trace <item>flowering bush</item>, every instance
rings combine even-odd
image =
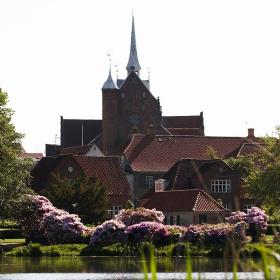
[[[155,222],[141,222],[141,223],[128,226],[125,232],[127,235],[129,243],[130,242],[135,242],[137,243],[146,241],[151,242],[152,242],[157,245],[163,245],[167,243],[168,243],[169,238],[170,234],[165,225]]]
[[[261,234],[265,232],[267,228],[268,217],[265,213],[264,211],[257,207],[252,207],[251,209],[247,214],[243,212],[237,211],[239,212],[232,212],[230,216],[226,219],[229,223],[234,224],[239,222],[244,221],[248,224],[249,228],[249,233],[252,237],[252,241],[254,242],[258,241],[261,235]]]
[[[125,229],[125,224],[120,221],[112,219],[113,220],[106,221],[102,224],[96,227],[95,231],[93,233],[90,240],[90,244],[91,246],[96,245],[107,245],[119,242],[123,242],[126,240],[126,236],[124,231]]]
[[[126,225],[127,226],[140,223],[143,222],[148,222],[148,221],[152,222],[163,223],[165,217],[161,211],[157,211],[153,208],[152,210],[141,207],[142,208],[130,209],[126,209],[121,211],[115,218],[115,219],[120,221]]]
[[[46,197],[38,195],[33,196],[29,196],[24,205],[19,209],[18,220],[23,229],[25,236],[31,241],[53,244],[58,243],[66,243],[79,242],[84,234],[90,234],[90,229],[86,227],[80,222],[80,218],[76,215],[72,215],[65,211],[54,207],[50,201]]]
[[[238,212],[232,212],[229,217],[226,218],[226,221],[231,224],[235,224],[239,222],[246,221],[246,217],[247,215],[246,213],[241,211],[236,211]]]
[[[264,213],[266,212],[257,207],[252,207],[250,211],[248,213],[246,217],[246,222],[250,225],[256,225],[260,227],[261,232],[264,232],[267,228],[268,216]]]
[[[169,234],[170,243],[175,243],[179,241],[179,240],[185,232],[186,231],[186,227],[175,225],[166,225],[166,229],[168,230]]]
[[[236,242],[241,243],[245,242],[246,238],[246,231],[244,230],[245,222],[241,222],[235,225],[226,223],[216,224],[205,224],[191,225],[187,227],[184,233],[180,239],[180,241],[185,242],[189,242],[195,244],[210,244],[225,245],[228,241],[232,241]]]

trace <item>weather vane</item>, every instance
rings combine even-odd
[[[116,69],[116,77],[118,80],[118,65],[116,64],[114,65]]]
[[[107,53],[107,55],[109,58],[109,66],[111,70],[111,54],[109,53]]]

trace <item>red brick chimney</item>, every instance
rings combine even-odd
[[[251,139],[255,138],[254,132],[254,128],[248,128],[248,136],[247,137]]]
[[[148,126],[148,128],[147,135],[152,138],[156,135],[156,130],[154,126],[154,124],[153,126],[152,124]]]

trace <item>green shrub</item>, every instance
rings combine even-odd
[[[23,238],[21,230],[17,229],[10,229],[6,228],[8,229],[0,229],[0,239],[18,239]]]

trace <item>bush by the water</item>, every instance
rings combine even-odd
[[[244,221],[248,224],[249,230],[248,228],[249,233],[252,237],[252,241],[255,242],[259,241],[259,238],[263,232],[264,234],[267,229],[268,223],[268,217],[265,213],[265,211],[257,207],[253,207],[246,213],[238,211],[236,212],[232,212],[228,218],[225,219],[229,222],[229,223],[234,224],[238,222]]]
[[[132,209],[126,209],[121,211],[115,218],[115,219],[120,221],[127,226],[133,225],[136,224],[143,222],[152,222],[163,223],[164,219],[164,215],[161,211],[157,211],[154,209],[148,209],[141,207],[140,208]]]
[[[77,215],[71,214],[63,210],[54,207],[50,201],[46,197],[38,195],[28,196],[27,198],[18,210],[17,218],[18,222],[22,228],[23,235],[30,241],[38,242],[47,244],[70,243],[78,243],[83,239],[83,235],[90,234],[90,229],[83,225]]]
[[[240,222],[234,225],[229,223],[219,224],[191,225],[187,227],[166,225],[162,224],[164,217],[163,212],[141,208],[136,210],[131,209],[122,211],[116,218],[105,222],[96,228],[91,237],[90,242],[90,246],[105,246],[116,243],[129,244],[137,244],[145,242],[151,242],[157,246],[161,246],[171,244],[178,242],[189,242],[193,244],[217,244],[223,246],[230,241],[234,241],[236,244],[241,245],[246,241],[246,222]],[[157,221],[151,221],[151,219],[155,219]],[[147,221],[144,220],[146,216]]]

